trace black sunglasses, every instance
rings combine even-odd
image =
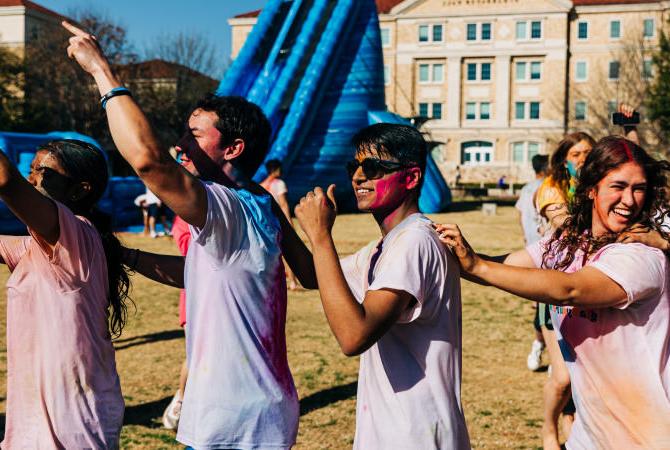
[[[364,175],[368,179],[377,179],[382,177],[387,174],[397,171],[404,168],[415,167],[415,164],[409,165],[394,161],[383,160],[375,158],[366,158],[361,161],[355,159],[347,162],[346,167],[349,177],[353,179],[353,177],[358,168],[361,167]]]

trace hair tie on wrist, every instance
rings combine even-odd
[[[123,95],[132,96],[131,91],[124,87],[117,87],[112,89],[107,93],[100,98],[100,102],[103,109],[106,109],[106,105],[109,100],[114,97]]]

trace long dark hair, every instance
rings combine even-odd
[[[82,198],[75,201],[65,201],[66,206],[71,209],[73,213],[86,217],[94,226],[100,235],[107,263],[108,287],[108,319],[111,336],[114,338],[119,337],[127,319],[127,303],[129,299],[130,279],[126,268],[122,263],[122,245],[112,231],[112,222],[110,216],[97,209],[95,205],[105,192],[109,178],[106,160],[101,151],[90,144],[82,141],[69,139],[52,141],[42,146],[38,150],[46,150],[58,160],[65,173],[76,183],[87,182],[91,187],[90,191]]]
[[[645,174],[647,185],[643,207],[633,223],[640,224],[658,232],[667,240],[669,236],[663,225],[664,217],[670,213],[667,206],[668,194],[667,179],[664,172],[670,170],[670,163],[665,160],[656,160],[643,149],[631,141],[619,136],[609,136],[598,141],[588,155],[580,173],[573,202],[569,206],[569,216],[564,225],[553,233],[543,257],[543,266],[561,270],[570,266],[578,249],[584,251],[588,257],[604,246],[616,241],[618,234],[610,233],[596,238],[591,233],[593,201],[588,195],[609,172],[628,162],[634,162],[641,166]],[[559,255],[560,261],[553,260]]]
[[[566,135],[559,143],[556,149],[551,156],[549,174],[557,186],[560,187],[563,192],[567,192],[569,184],[570,176],[565,166],[567,155],[570,149],[582,141],[586,141],[593,147],[596,142],[590,135],[584,132],[574,132]]]

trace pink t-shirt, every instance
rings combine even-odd
[[[186,256],[191,240],[191,236],[188,223],[179,217],[175,215],[171,232],[174,240],[180,252],[184,256]],[[184,327],[186,323],[186,300],[185,289],[180,289],[179,310],[179,322],[181,327]]]
[[[614,307],[595,309],[572,307],[551,307],[552,318],[562,352],[570,372],[573,395],[577,411],[575,422],[566,446],[570,449],[622,448],[629,449],[670,449],[670,295],[667,259],[660,250],[636,244],[609,244],[587,260],[586,265],[597,269],[621,286],[627,294],[627,300]],[[546,239],[527,248],[536,266],[540,267]],[[574,263],[564,272],[575,272],[583,266],[583,252],[577,252]]]
[[[349,287],[359,303],[364,301],[366,292],[370,290],[392,289],[405,291],[416,299],[416,304],[402,314],[398,321],[371,347],[361,355],[357,395],[355,449],[440,449],[459,450],[471,448],[461,403],[461,297],[460,272],[458,263],[439,241],[427,218],[420,214],[413,214],[405,219],[386,235],[381,243],[381,249],[374,243],[341,261],[342,268]]]
[[[68,449],[118,449],[124,407],[107,320],[108,286],[106,259],[100,238],[96,230],[86,219],[76,216],[63,205],[58,204],[60,238],[53,250],[36,235],[25,237],[0,236],[0,255],[12,273],[7,283],[7,398],[4,449],[24,448],[37,449],[63,448]]]

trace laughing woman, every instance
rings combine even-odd
[[[436,227],[443,241],[458,257],[466,277],[482,283],[489,284],[524,298],[549,304],[563,355],[569,368],[577,416],[566,446],[570,449],[617,448],[652,449],[670,448],[670,282],[667,277],[668,263],[662,251],[638,243],[628,244],[616,243],[617,238],[634,224],[641,224],[667,237],[657,212],[665,210],[667,181],[663,171],[670,169],[668,163],[654,160],[640,147],[622,138],[608,137],[598,142],[587,158],[580,175],[570,216],[565,225],[548,238],[519,252],[508,255],[501,264],[475,253],[455,225],[440,225]]]
[[[109,449],[118,448],[124,408],[110,335],[118,335],[125,322],[125,301],[128,290],[128,277],[120,261],[121,245],[93,207],[105,190],[108,178],[106,161],[100,151],[83,142],[65,140],[52,142],[44,146],[28,181],[20,175],[4,153],[0,152],[0,198],[28,228],[29,237],[0,236],[0,257],[12,273],[7,283],[7,398],[5,435],[2,449],[26,448]]]

